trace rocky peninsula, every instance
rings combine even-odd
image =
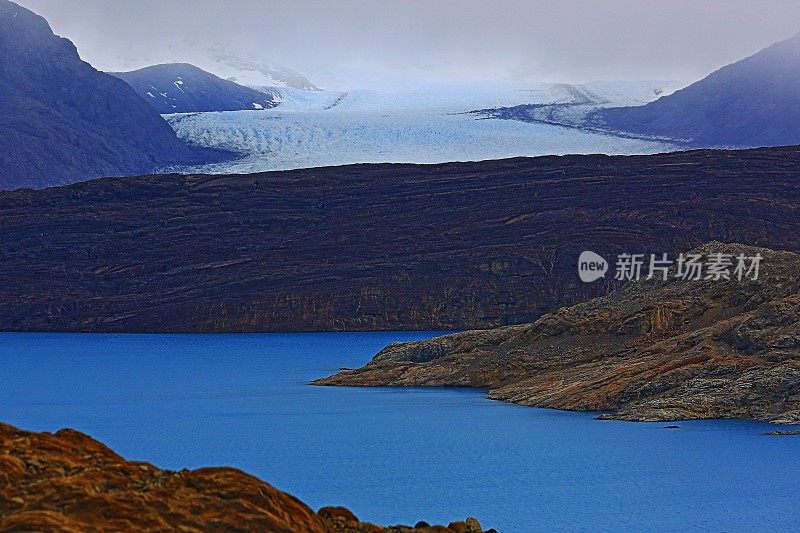
[[[657,278],[632,282],[606,296],[559,309],[530,324],[454,334],[419,342],[391,344],[362,369],[346,371],[314,382],[318,385],[363,386],[462,386],[488,389],[488,398],[524,405],[569,410],[604,411],[603,417],[637,421],[725,418],[755,419],[781,424],[800,424],[800,256],[793,253],[715,242],[696,248],[695,253],[762,254],[762,270],[757,280],[680,280],[671,275],[667,281]]]

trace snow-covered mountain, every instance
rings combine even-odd
[[[158,55],[145,53],[130,57],[116,57],[100,65],[107,71],[126,72],[142,69],[156,64],[167,64],[188,63],[225,80],[231,81],[240,85],[271,93],[273,88],[284,88],[311,91],[319,91],[318,87],[303,75],[296,71],[273,62],[259,53],[253,53],[227,45],[217,43],[210,47],[195,43],[188,42],[178,46],[165,47]]]
[[[160,113],[180,113],[264,109],[276,106],[274,96],[218,77],[190,64],[181,63],[156,65],[129,72],[110,73],[129,84],[146,101]]]
[[[266,59],[252,55],[220,45],[217,45],[208,50],[205,58],[198,58],[198,66],[220,77],[248,87],[260,89],[276,87],[285,87],[304,90],[315,91],[320,89],[301,74],[291,69],[276,64]]]

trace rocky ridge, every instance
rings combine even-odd
[[[443,526],[430,526],[421,522],[416,527],[406,526],[383,527],[360,521],[349,510],[339,507],[325,507],[316,512],[295,498],[250,475],[232,468],[206,468],[176,472],[159,469],[150,463],[127,461],[99,442],[75,430],[63,428],[54,434],[28,432],[0,423],[0,531],[53,531],[82,533],[96,531],[267,531],[274,533],[482,533],[481,525],[473,518]]]
[[[751,56],[721,68],[696,83],[643,106],[601,109],[589,115],[586,120],[586,125],[636,134],[671,138],[680,140],[691,146],[777,146],[800,142],[800,95],[796,89],[800,79],[800,33],[791,38],[774,44]]]
[[[359,165],[246,175],[168,175],[103,179],[39,191],[0,191],[0,330],[13,331],[197,332],[433,330],[474,329],[529,323],[548,312],[607,293],[618,284],[610,280],[583,284],[577,276],[576,259],[586,249],[611,257],[619,253],[676,253],[713,240],[797,251],[800,217],[800,147],[736,151],[700,151],[641,156],[555,156],[434,165]]]
[[[163,114],[245,110],[258,110],[272,108],[277,104],[273,95],[239,85],[231,81],[222,79],[191,64],[179,63],[175,64],[159,64],[128,72],[110,73],[129,84],[137,93],[144,100],[158,112]]]
[[[613,293],[545,315],[532,324],[481,331],[469,331],[418,342],[394,344],[382,350],[367,366],[316,381],[315,385],[372,386],[460,386],[486,388],[490,398],[523,405],[571,410],[607,411],[604,418],[644,421],[719,418],[749,418],[784,424],[800,424],[800,256],[792,253],[714,242],[696,249],[697,253],[762,254],[762,269],[757,280],[704,280],[695,281],[651,279],[631,282]]]

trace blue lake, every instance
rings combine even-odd
[[[378,333],[223,335],[126,335],[0,334],[0,420],[26,429],[51,431],[72,426],[102,441],[129,459],[145,460],[170,469],[223,465],[239,467],[300,498],[311,506],[345,505],[363,520],[386,524],[447,521],[476,515],[484,526],[507,532],[592,530],[715,531],[800,530],[800,437],[764,437],[773,426],[745,421],[700,421],[680,423],[681,429],[664,429],[664,425],[593,420],[594,415],[527,408],[486,400],[481,391],[454,389],[363,389],[310,387],[307,382],[345,367],[361,366],[388,342],[426,338],[434,333]]]

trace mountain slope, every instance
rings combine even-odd
[[[758,280],[676,280],[674,267],[667,282],[657,278],[632,283],[614,293],[543,316],[533,324],[483,331],[472,331],[418,342],[389,345],[362,369],[347,371],[315,382],[320,385],[373,386],[463,386],[490,388],[489,397],[523,405],[573,410],[614,411],[609,417],[631,420],[666,420],[712,418],[751,418],[786,424],[800,424],[800,278],[800,255],[735,245],[712,243],[693,251],[706,257],[716,253],[763,257]]]
[[[582,284],[576,272],[576,260],[585,249],[609,256],[620,253],[674,253],[714,240],[800,251],[800,147],[731,151],[701,151],[642,156],[569,156],[433,165],[359,165],[246,175],[167,175],[104,179],[41,191],[12,191],[0,193],[0,330],[111,331],[291,331],[480,328],[531,322],[546,312],[605,293],[616,285],[610,280]]]
[[[722,68],[690,86],[641,107],[614,108],[601,110],[589,117],[589,122],[607,128],[639,134],[654,135],[682,139],[695,146],[774,146],[800,143],[800,34],[792,38],[775,44],[747,58]]]
[[[74,45],[68,40],[55,36],[45,19],[7,0],[0,0],[0,137],[0,188],[41,187],[72,182],[107,175],[129,175],[151,172],[164,165],[202,161],[213,152],[193,150],[177,137],[169,125],[124,82],[112,76],[99,72],[81,60]]]
[[[272,95],[252,89],[218,77],[190,64],[181,63],[156,65],[129,72],[110,73],[124,81],[134,88],[138,94],[161,114],[262,109],[274,107],[275,103]]]

